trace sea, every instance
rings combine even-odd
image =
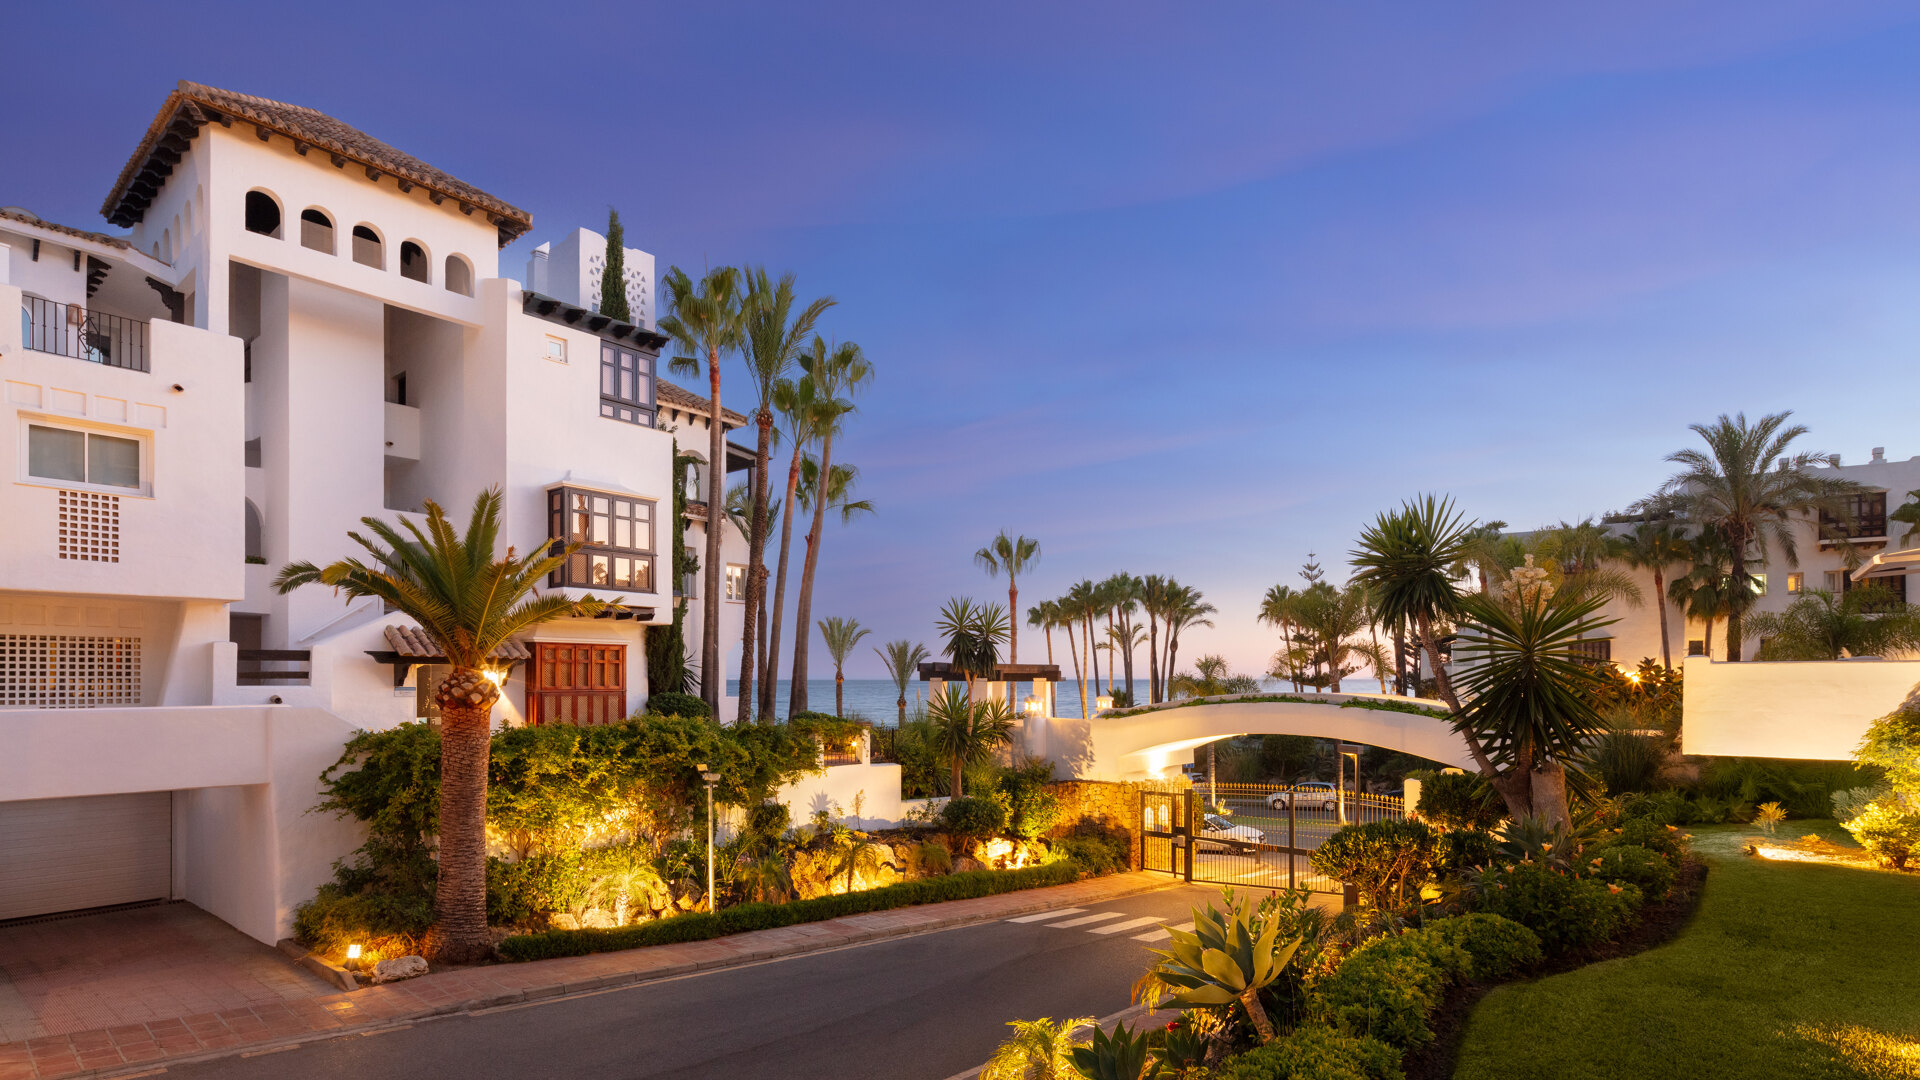
[[[844,683],[845,715],[883,726],[896,725],[899,714],[897,706],[898,692],[894,682],[884,679],[850,679]],[[1077,719],[1082,716],[1078,684],[1074,679],[1066,679],[1056,684],[1054,716]],[[808,680],[808,707],[811,711],[831,713],[835,711],[835,682],[829,678]],[[909,685],[906,708],[909,717],[925,705],[927,683],[917,681]],[[1378,680],[1349,678],[1343,681],[1341,690],[1353,693],[1378,693]],[[786,719],[790,697],[790,681],[782,678],[776,694],[776,716]],[[1290,692],[1291,688],[1281,680],[1263,680],[1263,692]],[[1031,692],[1031,683],[1016,686],[1014,701],[1020,701]],[[1143,700],[1146,695],[1146,680],[1136,675],[1136,690]],[[729,679],[727,693],[730,697],[738,695],[738,680]],[[1093,684],[1089,683],[1088,702],[1090,707],[1097,692]]]

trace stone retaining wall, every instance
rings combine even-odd
[[[1128,839],[1128,868],[1136,871],[1142,867],[1142,843],[1140,814],[1142,785],[1130,782],[1072,780],[1051,782],[1048,787],[1058,800],[1059,816],[1048,838],[1069,834],[1084,821],[1121,831]]]

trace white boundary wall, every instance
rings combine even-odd
[[[1920,680],[1920,661],[1853,660],[1792,662],[1725,662],[1692,656],[1684,662],[1682,749],[1685,754],[1825,760],[1849,760],[1869,723],[1895,710]]]

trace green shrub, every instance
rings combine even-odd
[[[1483,982],[1498,980],[1540,962],[1543,955],[1539,937],[1524,925],[1502,916],[1486,913],[1473,913],[1434,920],[1427,924],[1423,932],[1465,951],[1471,959],[1469,978]]]
[[[646,711],[651,714],[672,717],[703,718],[712,716],[712,710],[705,700],[694,695],[673,691],[662,691],[650,695],[646,701]]]
[[[1888,795],[1871,802],[1842,824],[1866,850],[1885,866],[1902,870],[1920,851],[1920,812],[1910,809],[1895,795]]]
[[[356,942],[390,955],[404,955],[432,924],[437,866],[427,849],[417,846],[394,846],[376,836],[347,860],[335,863],[335,880],[321,885],[314,898],[295,909],[294,937],[319,952],[335,953]],[[402,943],[399,951],[381,949],[381,943],[390,940]]]
[[[941,822],[944,829],[958,836],[971,839],[979,839],[1001,835],[1007,827],[1008,819],[1007,807],[997,799],[975,796],[964,796],[949,801],[941,810]]]
[[[1452,877],[1474,867],[1484,866],[1493,861],[1498,845],[1497,839],[1490,833],[1477,829],[1453,829],[1440,835],[1433,865],[1436,874]]]
[[[1213,1080],[1403,1080],[1399,1051],[1376,1039],[1345,1034],[1324,1025],[1310,1024],[1229,1060],[1211,1074]]]
[[[1430,877],[1441,834],[1422,821],[1388,820],[1341,827],[1312,853],[1310,864],[1317,874],[1356,885],[1363,900],[1378,910],[1400,911]]]
[[[791,812],[786,804],[778,802],[762,802],[751,807],[748,812],[745,833],[751,836],[765,838],[776,838],[782,836],[792,827]]]
[[[621,928],[549,931],[506,938],[499,947],[507,960],[522,961],[614,951],[668,943],[704,940],[743,932],[792,925],[912,905],[974,898],[1024,889],[1070,883],[1080,876],[1080,867],[1069,860],[1011,871],[975,871],[925,879],[864,891],[779,904],[745,904],[711,913],[692,913]]]
[[[1026,840],[1038,839],[1051,831],[1059,817],[1058,799],[1046,785],[1051,781],[1053,767],[1051,761],[1039,760],[1020,767],[1006,769],[999,778],[998,788],[1008,809],[1007,835]]]
[[[1589,864],[1588,876],[1599,880],[1637,886],[1645,898],[1652,900],[1664,898],[1672,887],[1676,874],[1672,861],[1658,852],[1635,845],[1609,845],[1601,848]]]
[[[1600,843],[1601,848],[1616,846],[1636,846],[1659,853],[1677,865],[1686,851],[1683,835],[1676,826],[1667,825],[1650,818],[1629,818],[1616,830],[1603,837]]]
[[[1421,780],[1421,793],[1415,812],[1423,819],[1438,827],[1446,829],[1465,828],[1491,830],[1505,815],[1505,806],[1497,793],[1478,775],[1459,773],[1420,773],[1412,777]]]
[[[1483,874],[1473,895],[1476,908],[1520,923],[1537,933],[1544,950],[1551,955],[1591,946],[1614,937],[1626,927],[1643,899],[1638,887],[1579,877],[1530,861]]]
[[[1084,822],[1068,835],[1055,838],[1049,842],[1053,851],[1078,863],[1091,875],[1102,875],[1128,869],[1130,858],[1130,845],[1126,836],[1115,830]]]
[[[1663,736],[1647,736],[1628,728],[1611,728],[1600,733],[1588,747],[1587,772],[1603,783],[1607,793],[1611,795],[1650,791],[1659,786],[1661,772],[1669,750],[1669,741]]]
[[[1348,1035],[1371,1037],[1401,1048],[1423,1045],[1434,1037],[1425,1019],[1436,1005],[1448,979],[1425,960],[1402,952],[1383,950],[1369,954],[1364,946],[1345,959],[1331,974],[1319,980],[1314,987],[1317,1010],[1330,1022]]]

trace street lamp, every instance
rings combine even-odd
[[[1032,694],[1030,694],[1023,699],[1024,714],[1029,717],[1039,717],[1043,715],[1044,704],[1040,698]]]
[[[709,913],[718,910],[714,897],[714,843],[715,833],[713,811],[713,795],[715,784],[720,777],[718,773],[710,770],[708,763],[700,763],[695,766],[705,784],[707,793],[707,896]]]

